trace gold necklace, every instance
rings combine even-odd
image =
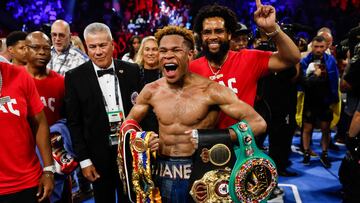
[[[213,71],[213,69],[210,64],[209,59],[208,62],[208,66],[213,75],[208,77],[210,78],[208,79],[213,80],[219,79],[224,76],[222,75],[224,74],[218,74],[220,71],[225,62],[226,62],[228,55],[226,55],[226,57],[223,63],[221,64],[216,72]]]

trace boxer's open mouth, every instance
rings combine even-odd
[[[177,69],[178,65],[176,64],[165,64],[164,67],[166,70],[167,71],[173,71]]]

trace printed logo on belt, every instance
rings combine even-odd
[[[261,201],[267,197],[276,185],[276,181],[277,173],[275,167],[269,160],[261,158],[255,158],[249,160],[243,164],[239,171],[236,173],[235,184],[235,191],[237,198],[243,202],[248,202],[252,200],[256,200]]]
[[[201,179],[195,181],[191,189],[190,194],[195,202],[200,203],[226,202],[231,202],[231,198],[229,192],[229,178],[231,173],[231,169],[227,167],[227,168],[223,169],[219,169],[206,172]]]
[[[157,170],[156,168],[155,174],[161,177],[175,179],[189,179],[191,174],[192,169],[191,171],[192,164],[174,164],[162,163],[158,163],[157,166]]]

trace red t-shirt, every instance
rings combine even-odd
[[[253,106],[256,94],[257,85],[258,79],[267,74],[268,72],[268,67],[269,59],[273,52],[266,52],[258,50],[249,50],[245,49],[238,52],[230,51],[229,50],[228,57],[217,74],[218,78],[213,78],[214,73],[210,69],[207,59],[204,57],[195,60],[190,63],[190,71],[206,77],[219,83],[230,88],[238,97],[238,98],[252,106]],[[237,121],[221,113],[219,119],[218,126],[216,127],[222,128],[226,128],[233,124],[237,122]]]
[[[42,104],[34,83],[32,79],[23,67],[17,67],[10,64],[0,63],[0,70],[2,75],[3,83],[0,97],[10,96],[11,101],[0,106],[0,187],[0,195],[9,194],[14,193],[29,188],[37,186],[42,170],[37,156],[35,150],[36,140],[30,128],[27,118],[39,114],[43,108]]]
[[[61,118],[61,107],[63,104],[64,94],[64,77],[57,73],[51,70],[50,69],[48,76],[45,78],[40,80],[38,79],[33,78],[41,100],[44,105],[44,110],[47,120],[49,126],[53,125],[53,124]]]

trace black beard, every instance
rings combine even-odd
[[[215,53],[210,52],[210,51],[207,44],[204,41],[203,46],[203,52],[207,60],[219,65],[223,62],[224,59],[229,50],[229,46],[230,48],[229,42],[221,42],[220,45],[219,51]]]

